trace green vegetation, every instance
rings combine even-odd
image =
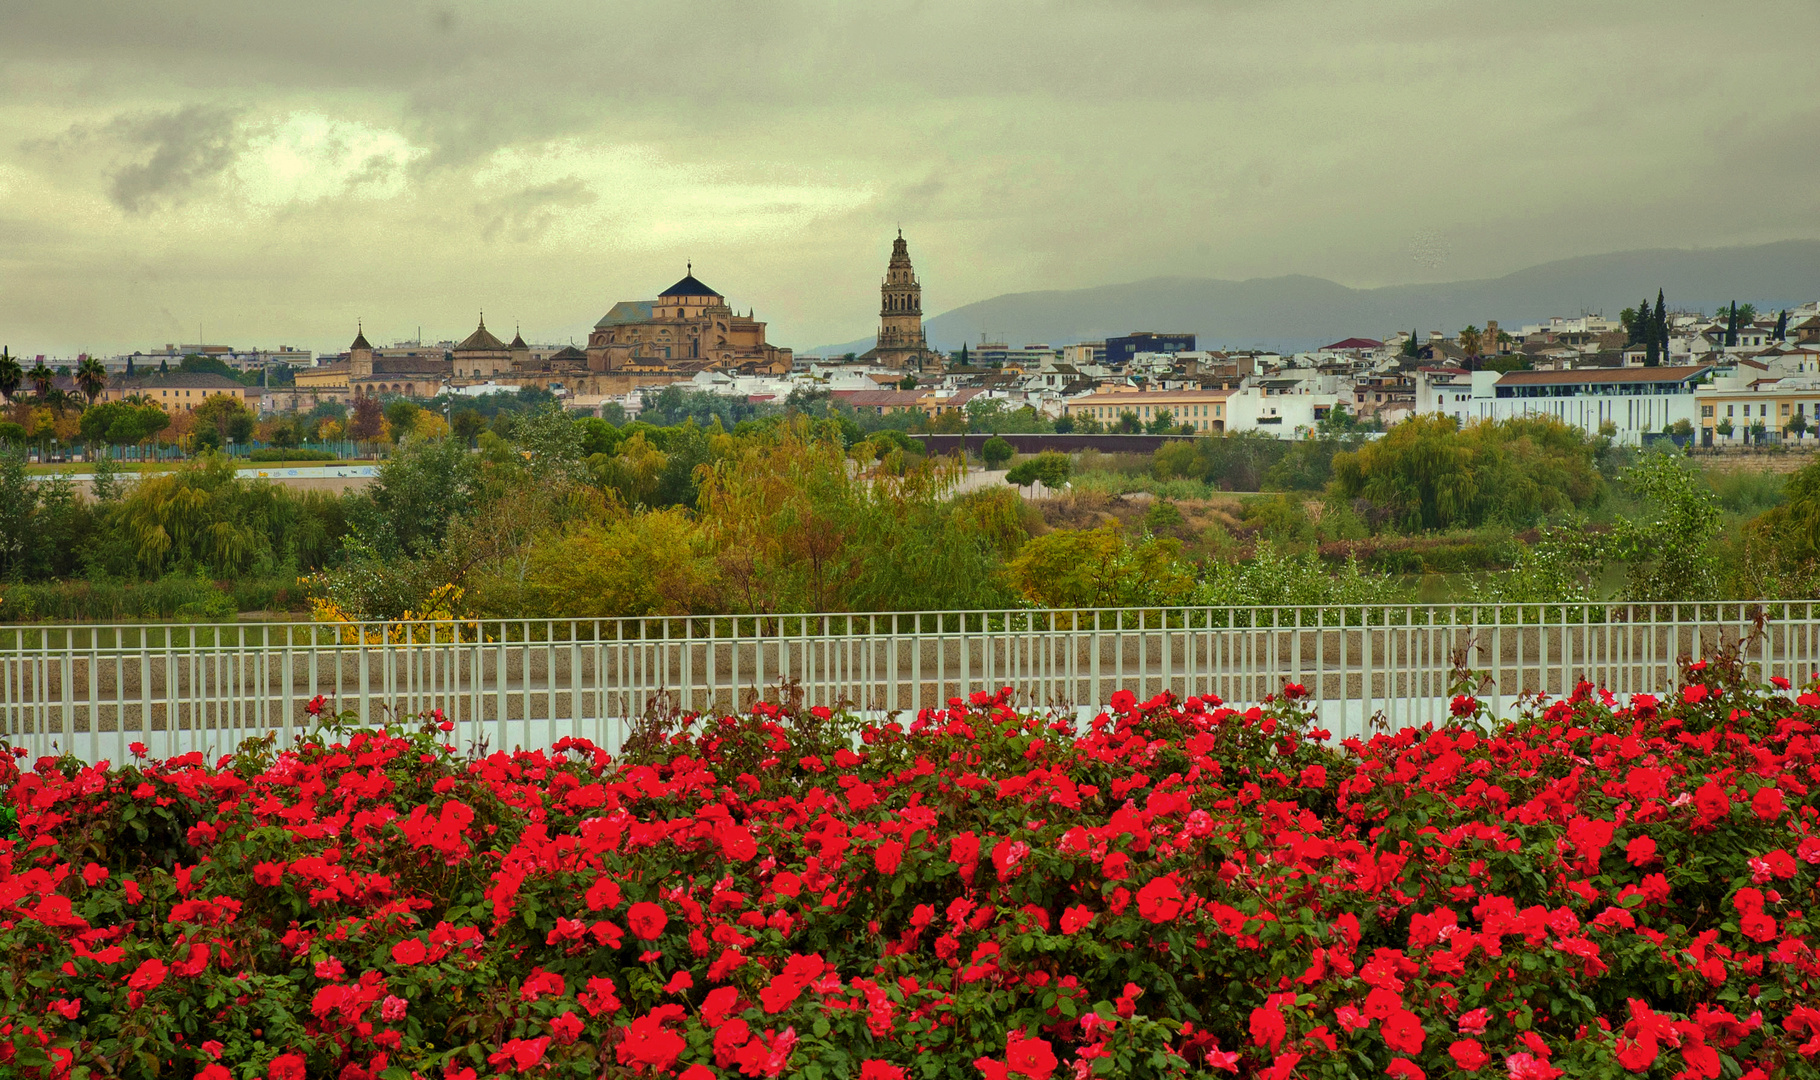
[[[324,619],[421,615],[508,617],[949,609],[1016,605],[1355,604],[1420,597],[1552,602],[1613,596],[1642,600],[1814,595],[1820,579],[1820,464],[1785,480],[1737,471],[1706,474],[1677,453],[1634,453],[1544,419],[1470,425],[1421,418],[1375,436],[1341,414],[1305,442],[1228,435],[1169,443],[1152,454],[1040,454],[1010,461],[1009,486],[960,493],[961,459],[933,459],[908,431],[809,402],[805,412],[696,420],[688,392],[677,391],[674,425],[571,418],[557,408],[519,409],[516,394],[444,415],[406,401],[366,402],[347,415],[293,418],[299,432],[332,425],[394,446],[368,488],[342,496],[295,491],[246,476],[216,453],[162,473],[97,462],[90,497],[63,474],[32,478],[17,452],[0,461],[0,612],[7,618],[214,618],[239,610],[314,608]],[[244,418],[225,398],[194,427],[231,438]],[[94,413],[96,429],[135,422],[136,404]],[[272,446],[260,459],[309,460],[310,450]]]

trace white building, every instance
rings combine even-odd
[[[1712,364],[1648,368],[1588,368],[1559,371],[1471,372],[1422,372],[1418,382],[1417,414],[1440,412],[1464,424],[1479,420],[1504,420],[1522,416],[1549,416],[1593,434],[1610,424],[1619,443],[1640,445],[1643,436],[1684,420],[1698,430],[1700,419],[1696,390],[1712,375]]]

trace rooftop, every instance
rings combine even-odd
[[[720,298],[721,294],[708,287],[693,276],[691,264],[685,277],[669,288],[660,293],[660,298],[676,296],[685,297],[705,297]]]
[[[1681,382],[1690,380],[1710,371],[1713,365],[1695,365],[1651,368],[1643,367],[1586,369],[1582,368],[1563,371],[1515,371],[1507,373],[1498,380],[1498,386],[1586,384],[1624,384]]]

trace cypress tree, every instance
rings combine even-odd
[[[1737,346],[1738,332],[1738,309],[1735,299],[1731,304],[1724,341],[1726,347]]]
[[[1669,354],[1669,332],[1665,302],[1663,292],[1659,288],[1653,320],[1653,329],[1660,346],[1663,361],[1666,362]]]
[[[127,365],[125,371],[126,378],[132,378],[135,374],[135,370],[133,357],[130,353],[127,358]]]
[[[1651,322],[1651,306],[1647,298],[1636,309],[1629,331],[1629,345],[1647,344],[1652,337]]]
[[[1775,339],[1779,341],[1785,341],[1787,328],[1788,316],[1787,310],[1783,309],[1779,315],[1775,330]]]

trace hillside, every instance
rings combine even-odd
[[[1145,329],[1196,332],[1203,347],[1310,348],[1350,336],[1380,337],[1397,329],[1454,330],[1496,318],[1507,330],[1552,316],[1601,311],[1611,317],[1662,287],[1670,304],[1708,309],[1733,298],[1767,309],[1820,299],[1820,241],[1803,240],[1725,249],[1633,251],[1555,261],[1489,279],[1354,289],[1325,279],[1300,275],[1235,281],[1205,278],[1165,277],[1085,289],[1007,294],[970,304],[927,320],[930,343],[950,350],[990,332],[1013,343],[1044,342],[1058,345]],[[809,351],[825,355],[865,351],[873,344],[871,337]]]

